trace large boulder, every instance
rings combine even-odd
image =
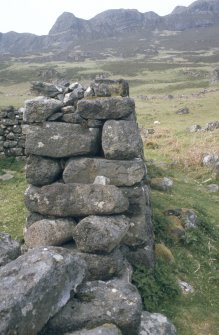
[[[138,127],[136,123],[132,121],[120,121],[110,120],[105,122],[103,129],[102,136],[102,146],[104,154],[107,159],[122,159],[129,160],[135,158],[143,158],[143,146]]]
[[[94,253],[102,252],[109,253],[116,247],[118,246],[123,238],[127,232],[130,224],[129,220],[126,216],[122,215],[115,215],[113,216],[90,216],[80,221],[80,223],[74,228],[73,233],[73,237],[76,243],[78,249],[83,252]]]
[[[0,233],[0,267],[4,265],[17,258],[21,253],[20,243],[12,239],[10,235],[5,233]]]
[[[56,97],[58,95],[63,93],[64,89],[63,87],[60,87],[54,84],[45,82],[37,81],[35,81],[31,83],[31,91],[37,94],[37,95],[41,95],[52,98]]]
[[[105,324],[99,327],[95,327],[97,328],[86,330],[88,329],[83,329],[81,330],[69,333],[64,334],[67,335],[122,335],[121,331],[114,325],[112,324]]]
[[[39,213],[44,215],[61,216],[61,217],[74,216],[101,215],[106,215],[122,213],[126,211],[129,205],[127,198],[125,197],[120,189],[113,185],[105,185],[89,184],[70,184],[54,183],[54,184],[41,187],[41,188],[30,186],[25,193],[25,205],[29,211]]]
[[[58,246],[71,240],[72,240],[72,234],[73,230],[77,223],[72,219],[64,219],[58,218],[60,219],[52,220],[45,219],[38,221],[34,222],[31,226],[27,228],[24,234],[25,245],[26,244],[28,248],[32,248],[42,246]]]
[[[46,158],[32,155],[27,158],[26,163],[26,170],[25,168],[27,182],[33,185],[39,186],[43,186],[44,185],[49,184],[55,181],[60,177],[62,170],[60,162],[54,159]]]
[[[33,126],[29,128],[29,131],[27,131],[25,148],[26,148],[26,154],[30,154],[42,156],[58,158],[81,155],[96,154],[99,148],[99,128],[85,128],[78,124],[70,124],[58,122],[46,122],[42,127],[38,126]]]
[[[128,97],[123,98],[121,97],[108,97],[110,98],[92,99],[87,99],[89,100],[84,99],[79,101],[77,106],[79,115],[86,119],[90,119],[109,120],[120,119],[126,117],[135,111],[135,105],[134,100]]]
[[[77,286],[82,282],[85,275],[86,265],[79,257],[72,255],[69,251],[62,248],[52,247],[31,250],[0,269],[0,333],[3,334],[34,335],[38,333],[51,317],[52,317],[69,301],[71,291],[76,290]]]
[[[110,179],[110,184],[118,186],[132,186],[136,184],[141,182],[145,177],[146,171],[145,165],[142,159],[135,159],[130,161],[122,160],[109,160],[98,158],[75,158],[68,160],[63,174],[63,178],[65,183],[75,183],[75,182],[88,184],[93,182],[97,176],[104,176]]]
[[[48,98],[44,96],[40,96],[33,99],[25,101],[25,107],[24,111],[23,118],[26,123],[40,123],[45,121],[53,114],[61,110],[62,104],[60,101],[52,98]]]
[[[61,311],[54,316],[48,323],[44,332],[47,335],[61,335],[67,332],[85,328],[91,328],[99,326],[105,323],[113,323],[121,330],[123,335],[138,335],[140,323],[142,306],[141,302],[141,298],[136,288],[132,285],[121,280],[116,279],[106,282],[101,281],[87,282],[80,287],[75,298],[71,299]]]
[[[174,325],[167,319],[167,317],[161,314],[157,313],[151,313],[144,311],[142,314],[141,321],[141,325],[139,335],[177,335],[176,329]]]

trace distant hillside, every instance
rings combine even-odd
[[[64,59],[67,51],[70,58],[75,59],[80,58],[93,57],[97,56],[95,52],[90,50],[90,42],[97,44],[101,41],[105,41],[103,48],[105,51],[98,56],[104,57],[107,47],[108,42],[112,39],[118,40],[131,38],[134,42],[134,45],[129,44],[130,49],[136,48],[134,38],[136,35],[138,40],[148,39],[152,32],[171,31],[176,32],[202,28],[216,27],[219,23],[219,0],[197,0],[188,7],[182,6],[178,6],[168,15],[162,17],[153,12],[140,13],[140,11],[128,9],[113,9],[105,11],[88,20],[78,18],[71,13],[65,12],[59,16],[47,36],[38,36],[33,34],[12,32],[4,33],[0,33],[0,53],[1,57],[8,56],[22,56],[26,54],[47,53],[52,53],[52,57]],[[80,45],[87,45],[81,53]],[[116,43],[113,47],[117,50]],[[149,48],[149,43],[145,48]]]

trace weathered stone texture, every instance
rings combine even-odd
[[[127,232],[129,227],[129,219],[123,215],[115,215],[113,216],[101,216],[103,217],[95,216],[90,216],[80,221],[73,231],[73,237],[76,243],[78,249],[83,252],[87,252],[94,253],[103,252],[107,253],[111,252],[114,248],[118,246],[123,238]]]
[[[21,252],[20,243],[12,239],[10,235],[5,233],[0,233],[0,267],[3,266],[13,260],[20,256]]]
[[[124,159],[143,158],[142,145],[142,141],[140,135],[139,130],[135,122],[129,121],[120,121],[110,120],[106,121],[103,127],[102,138],[102,146],[104,154],[107,159]]]
[[[115,186],[111,185],[105,185],[107,186],[99,185],[75,184],[69,184],[54,183],[54,184],[41,187],[43,188],[32,187],[34,186],[28,188],[25,194],[25,203],[28,210],[46,215],[63,216],[63,217],[70,216],[103,215],[116,214],[121,213],[126,211],[129,205],[127,198],[123,195],[122,191]]]
[[[26,229],[24,236],[25,242],[28,248],[32,248],[42,246],[57,246],[61,245],[66,242],[72,240],[72,233],[76,223],[72,218],[72,220],[68,219],[60,219],[52,220],[45,219],[38,221],[34,222],[31,226]]]
[[[50,116],[58,111],[60,111],[63,104],[58,100],[57,99],[49,98],[42,96],[40,96],[33,99],[25,101],[25,106],[24,115],[23,117],[25,122],[29,124],[34,123],[40,123],[46,121]]]
[[[71,124],[56,122],[46,122],[42,127],[36,126],[31,127],[27,133],[26,142],[26,154],[30,154],[50,157],[54,158],[58,158],[81,155],[96,154],[99,149],[99,145],[98,141],[99,137],[99,130],[96,128],[91,128],[87,129],[78,124]]]
[[[69,333],[64,334],[67,335],[122,335],[121,331],[114,325],[112,324],[106,324],[99,327],[94,328],[89,330],[83,329],[82,330]]]
[[[46,158],[32,155],[27,158],[26,163],[26,178],[28,182],[29,183],[33,185],[40,186],[41,186],[52,183],[52,182],[56,181],[61,174],[62,170],[60,162],[54,159]]]
[[[80,329],[84,327],[91,328],[99,326],[105,323],[113,323],[121,330],[123,335],[138,335],[139,331],[141,311],[142,307],[141,302],[141,298],[137,290],[133,285],[117,279],[106,282],[100,281],[88,282],[80,287],[75,298],[71,299],[62,310],[58,313],[48,322],[45,333],[48,335],[60,335],[66,332]]]
[[[119,97],[111,97],[109,98],[104,98],[92,100],[92,99],[87,100],[85,99],[79,101],[77,106],[79,115],[84,118],[87,119],[111,120],[120,119],[125,117],[134,112],[135,108],[135,104],[133,99],[127,97],[123,98]]]
[[[1,317],[0,328],[0,334],[15,334],[20,335],[25,334],[32,335],[36,335],[53,315],[54,315],[66,304],[70,297],[70,292],[76,289],[83,279],[85,275],[86,265],[84,261],[73,255],[68,251],[62,248],[50,247],[35,249],[21,256],[0,269],[0,313]]]
[[[113,160],[109,160],[98,158],[76,158],[68,161],[63,174],[63,178],[65,183],[93,183],[97,176],[104,176],[110,179],[110,184],[118,186],[132,186],[136,184],[141,182],[144,178],[146,173],[145,165],[142,159],[136,159],[129,161]]]

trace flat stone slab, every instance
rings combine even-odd
[[[0,233],[0,267],[3,266],[8,263],[17,258],[21,253],[20,243],[12,239],[10,235],[5,233]]]
[[[48,323],[45,329],[45,334],[49,335],[58,334],[63,334],[66,332],[79,330],[85,327],[90,329],[104,324],[105,323],[113,323],[121,330],[122,334],[135,335],[139,335],[139,331],[142,307],[141,298],[135,286],[118,279],[114,279],[107,282],[99,281],[87,282],[80,287],[75,298],[71,299],[61,311],[54,316]]]
[[[96,154],[99,149],[99,128],[85,128],[78,124],[72,124],[57,122],[46,122],[42,127],[36,126],[29,127],[29,130],[27,131],[25,148],[26,148],[26,155],[30,154],[42,156],[58,158],[82,155]]]
[[[42,246],[58,246],[63,244],[71,240],[72,240],[72,233],[77,223],[72,219],[62,219],[60,218],[55,220],[44,219],[39,221],[34,222],[31,226],[27,228],[24,234],[24,238],[25,242],[28,248],[32,248]]]
[[[76,243],[78,249],[83,252],[94,253],[102,252],[109,253],[116,247],[118,246],[123,238],[127,232],[130,224],[129,219],[123,215],[115,215],[113,216],[91,216],[87,217],[79,222],[73,231],[73,237]]]
[[[103,98],[98,98],[94,100],[90,99],[84,99],[79,101],[77,106],[78,112],[80,116],[86,119],[100,119],[98,120],[120,119],[126,117],[135,111],[135,105],[134,100],[128,97],[107,97]]]
[[[94,182],[97,176],[104,176],[109,178],[109,183],[113,185],[120,186],[131,186],[141,182],[141,180],[145,178],[146,170],[145,165],[142,159],[136,159],[128,161],[124,160],[110,160],[98,158],[73,158],[68,161],[65,168],[63,175],[63,179],[65,183],[84,183],[88,184]]]
[[[56,111],[60,111],[62,106],[63,106],[62,102],[56,99],[50,98],[43,96],[39,96],[35,98],[30,100],[26,100],[25,103],[25,107],[24,111],[23,118],[26,123],[40,123],[45,121],[53,114],[58,112]]]
[[[129,202],[120,189],[113,185],[106,185],[70,184],[54,183],[54,184],[41,187],[41,188],[30,186],[25,193],[25,205],[29,211],[39,213],[45,215],[51,215],[63,217],[70,216],[105,215],[116,214],[125,212],[128,208]]]
[[[143,146],[139,130],[136,123],[133,121],[120,121],[110,120],[105,122],[102,133],[102,146],[104,153],[105,158],[110,159],[120,159],[129,160],[135,158],[143,158]]]
[[[1,318],[0,327],[0,334],[37,334],[52,316],[56,314],[69,300],[71,291],[76,289],[78,285],[82,282],[85,275],[86,267],[85,262],[78,257],[73,255],[66,249],[55,247],[34,249],[28,252],[6,265],[0,269],[0,314]]]

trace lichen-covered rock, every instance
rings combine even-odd
[[[3,266],[8,263],[20,256],[21,252],[20,243],[12,239],[10,235],[5,233],[0,233],[0,267]]]
[[[50,157],[58,158],[81,155],[95,154],[99,149],[99,128],[85,128],[78,124],[71,124],[56,122],[47,122],[42,127],[36,126],[30,127],[27,133],[26,142],[26,154],[30,154],[43,156]]]
[[[74,228],[73,233],[73,237],[76,243],[78,249],[83,252],[94,253],[102,252],[109,253],[116,247],[118,246],[123,238],[127,232],[129,227],[129,220],[126,216],[122,215],[115,215],[113,216],[90,216],[80,221],[80,223]]]
[[[79,115],[84,118],[87,119],[110,120],[120,119],[126,117],[130,114],[135,111],[135,105],[134,100],[128,97],[123,98],[121,97],[111,97],[107,98],[104,98],[92,100],[93,99],[87,99],[89,100],[84,99],[79,101],[77,106]]]
[[[95,81],[91,83],[90,88],[95,96],[102,96],[100,97],[107,96],[123,96],[121,97],[129,96],[129,85],[127,81],[122,79],[116,80],[107,79],[101,78],[97,78],[99,79],[95,79]]]
[[[123,335],[138,335],[140,323],[142,306],[141,303],[141,298],[136,288],[132,285],[121,280],[116,279],[106,282],[101,281],[87,282],[80,287],[75,298],[71,299],[61,311],[54,316],[48,323],[45,330],[45,334],[50,335],[60,335],[66,332],[72,331],[84,328],[91,328],[99,326],[105,323],[113,323],[120,329]]]
[[[142,141],[140,135],[139,130],[136,123],[132,121],[120,121],[110,120],[106,121],[103,127],[102,138],[102,147],[104,152],[104,156],[108,159],[118,159],[123,160],[121,159],[129,160],[135,158],[142,158],[143,154],[142,152],[143,148]]]
[[[68,248],[73,254],[77,255],[84,260],[87,264],[87,270],[86,274],[85,281],[104,280],[108,280],[118,276],[124,272],[124,267],[126,262],[123,255],[119,249],[114,249],[111,253],[107,254],[95,254],[80,252],[77,250],[75,244],[71,243],[68,243],[62,246]]]
[[[40,188],[32,186],[28,188],[25,194],[25,202],[26,206],[29,211],[39,213],[45,215],[51,215],[64,217],[69,216],[103,215],[106,215],[122,213],[126,211],[129,205],[127,198],[123,195],[122,191],[113,185],[105,185],[71,184],[53,183],[55,184],[44,186]]]
[[[63,88],[58,86],[51,83],[43,82],[39,81],[35,81],[31,83],[31,91],[37,93],[38,95],[42,95],[48,97],[53,98],[60,94],[64,92]]]
[[[52,316],[54,315],[66,304],[70,297],[70,292],[76,290],[77,286],[81,283],[85,275],[86,267],[84,261],[73,255],[66,249],[53,247],[34,249],[28,252],[6,265],[0,269],[0,334],[24,334],[33,335],[37,334]]]
[[[25,244],[26,244],[28,248],[32,248],[42,246],[57,246],[61,245],[66,242],[72,240],[72,234],[73,230],[77,223],[72,219],[64,219],[58,218],[60,219],[52,220],[45,219],[38,221],[34,222],[31,226],[26,229],[24,235]]]
[[[33,185],[40,186],[41,186],[52,183],[52,182],[56,181],[61,174],[62,170],[60,162],[54,159],[46,158],[32,155],[27,158],[26,163],[26,176],[27,182]]]
[[[61,110],[62,104],[59,100],[51,98],[48,98],[44,96],[40,96],[33,99],[25,101],[25,108],[23,117],[25,122],[30,124],[31,123],[40,123],[45,121],[53,114]]]
[[[122,160],[109,160],[98,158],[75,158],[68,160],[63,174],[63,178],[65,183],[72,183],[76,182],[81,183],[93,183],[97,175],[98,176],[104,176],[110,179],[110,184],[118,186],[131,186],[141,182],[144,178],[146,173],[145,165],[142,159],[135,159],[130,161]]]
[[[155,177],[157,178],[153,178],[150,180],[150,184],[151,188],[162,191],[166,192],[170,191],[173,187],[173,180],[171,178],[163,177]]]
[[[84,329],[77,331],[69,333],[63,334],[66,335],[122,335],[121,331],[114,325],[112,324],[104,324],[103,326],[97,327],[93,329],[89,329],[89,330]]]
[[[174,325],[167,319],[167,317],[161,314],[157,313],[151,313],[144,311],[142,314],[141,321],[141,325],[139,335],[177,335],[176,329]]]

